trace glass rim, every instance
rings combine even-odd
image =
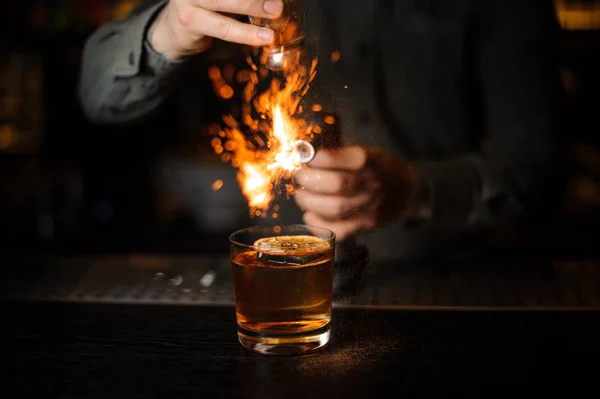
[[[235,231],[229,235],[228,239],[231,244],[249,249],[255,249],[254,245],[242,243],[233,239],[234,236],[240,233],[254,231],[272,229],[277,226],[253,226],[240,229]],[[306,228],[309,232],[311,228],[322,231],[327,233],[331,236],[327,239],[321,238],[331,244],[333,243],[336,237],[335,233],[333,231],[326,228],[305,224],[289,224],[285,225],[279,225],[282,229],[286,228],[290,228],[297,227]]]

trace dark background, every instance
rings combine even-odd
[[[148,127],[112,128],[95,126],[86,121],[79,107],[75,93],[82,45],[95,28],[106,21],[125,17],[137,1],[79,0],[5,0],[0,8],[2,36],[0,43],[0,247],[1,251],[100,252],[130,251],[153,252],[222,250],[227,233],[250,224],[245,202],[235,181],[235,170],[213,157],[207,138],[200,132],[182,136],[169,133],[161,137],[150,136]],[[598,124],[600,81],[600,1],[557,1],[557,13],[563,29],[560,40],[561,69],[566,95],[564,102],[570,156],[569,183],[564,193],[561,208],[544,234],[552,235],[562,246],[552,249],[579,254],[595,251],[600,230],[600,148]],[[211,184],[220,178],[224,183],[222,190],[214,191]]]

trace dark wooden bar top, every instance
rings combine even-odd
[[[446,397],[453,393],[487,398],[522,393],[574,397],[597,384],[600,354],[599,269],[594,262],[513,262],[476,268],[457,264],[454,268],[401,265],[374,265],[357,294],[335,299],[331,345],[324,351],[304,357],[266,357],[247,352],[237,342],[234,311],[226,260],[218,258],[131,255],[57,259],[12,260],[15,272],[4,280],[3,320],[5,389],[14,387],[21,397],[151,397],[335,398],[360,397]]]

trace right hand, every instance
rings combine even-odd
[[[283,8],[282,0],[170,0],[154,22],[149,33],[149,37],[153,48],[168,59],[173,60],[205,51],[210,47],[213,38],[221,39],[226,41],[253,46],[263,46],[271,43],[275,33],[270,29],[256,26],[250,23],[245,23],[224,14],[247,15],[274,19],[281,15]]]

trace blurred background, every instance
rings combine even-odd
[[[158,137],[146,126],[132,128],[113,128],[94,126],[86,121],[79,107],[75,93],[82,47],[85,39],[100,25],[110,20],[125,18],[140,1],[132,0],[4,0],[1,7],[0,72],[0,251],[5,252],[142,252],[221,251],[227,243],[224,237],[233,230],[251,224],[244,199],[235,180],[235,170],[214,156],[207,137],[194,129],[180,129],[182,133]],[[559,46],[562,80],[566,95],[564,102],[570,157],[569,183],[553,228],[544,232],[559,244],[552,249],[580,255],[596,250],[600,229],[600,133],[597,122],[600,106],[600,0],[556,0],[557,16],[562,28]],[[163,131],[175,131],[174,127],[164,126]]]

